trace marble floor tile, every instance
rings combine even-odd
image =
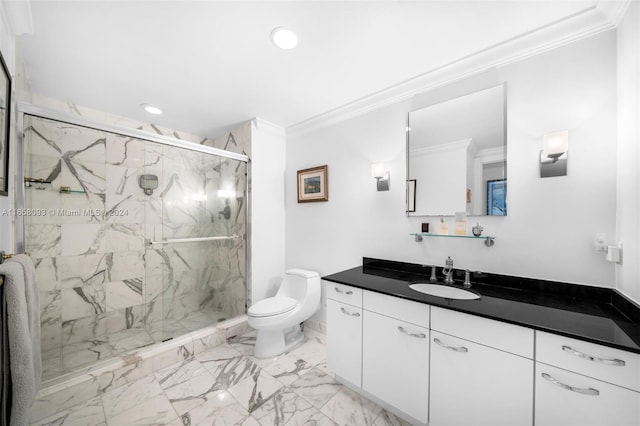
[[[322,408],[343,386],[332,377],[324,373],[317,368],[313,368],[297,380],[290,385],[293,390],[312,404],[315,408]]]
[[[90,400],[65,410],[61,411],[41,420],[30,424],[33,426],[60,426],[64,425],[71,426],[105,426],[107,425],[102,402],[101,397],[97,397]]]
[[[183,414],[180,418],[183,426],[216,425],[224,425],[251,424],[251,420],[258,424],[256,420],[252,418],[246,409],[240,405],[228,391],[218,391],[218,393],[200,405]]]
[[[346,426],[355,425],[371,425],[381,412],[382,408],[359,394],[345,387],[344,387],[335,395],[322,407],[320,411],[329,417],[337,424]]]
[[[108,390],[102,396],[105,411],[107,418],[111,418],[131,409],[134,409],[149,400],[159,396],[166,398],[160,385],[154,375],[150,375],[132,383]]]
[[[207,327],[214,325],[228,317],[228,315],[222,312],[211,310],[213,311],[203,311],[205,312],[198,311],[190,313],[185,317],[179,320],[179,323],[187,330],[193,331],[202,328]]]
[[[88,341],[65,344],[62,349],[62,366],[64,371],[72,371],[79,367],[87,365],[102,360],[109,358],[115,352],[113,347],[105,336]]]
[[[111,333],[107,336],[116,353],[120,353],[148,346],[155,342],[144,328],[131,328],[119,332]]]
[[[267,365],[263,369],[272,376],[284,385],[289,385],[298,379],[307,372],[313,368],[313,366],[304,360],[292,354],[287,354],[274,360]]]
[[[239,401],[241,405],[251,413],[259,407],[283,386],[283,385],[263,370],[256,370],[252,375],[233,386],[229,388],[229,392]]]
[[[398,417],[392,413],[388,411],[383,409],[374,422],[372,426],[411,426],[411,423],[404,420]]]
[[[209,399],[217,390],[213,375],[203,366],[197,360],[191,360],[172,367],[167,368],[156,373],[155,375],[169,400],[178,414],[181,415],[200,405]]]
[[[265,426],[270,425],[276,426],[287,425],[303,425],[317,410],[308,402],[288,387],[284,387],[279,390],[266,401],[262,405],[252,412],[252,416],[256,418],[260,424]]]
[[[326,361],[324,362],[322,362],[315,367],[324,373],[334,378],[335,378],[335,373],[330,369],[329,368]]]
[[[326,361],[327,356],[326,349],[326,343],[320,338],[313,335],[309,336],[305,335],[304,342],[292,350],[291,353],[303,359],[314,366]]]
[[[197,355],[196,358],[205,368],[211,372],[219,389],[228,389],[258,372],[260,368],[248,357],[243,355],[229,345],[224,344],[203,352]]]
[[[143,400],[136,406],[113,416],[107,414],[107,422],[108,426],[138,426],[165,425],[176,421],[178,417],[173,407],[165,395],[158,395],[151,398]]]
[[[102,376],[91,384],[91,390],[85,385],[39,398],[32,411],[33,426],[56,425],[85,425],[106,426],[151,425],[174,426],[229,425],[257,426],[288,425],[331,426],[346,425],[405,426],[409,424],[337,382],[326,366],[326,352],[322,335],[308,334],[304,342],[290,353],[267,359],[256,359],[251,355],[255,338],[255,331],[204,351],[195,356],[179,357],[172,364],[160,370],[140,367],[133,361],[120,372]],[[81,396],[76,394],[81,390],[87,394]]]
[[[256,334],[254,330],[253,332],[239,336],[234,337],[229,339],[227,343],[240,352],[247,355],[252,355],[254,349],[256,338]]]
[[[99,383],[97,379],[95,380],[83,381],[61,389],[55,392],[39,392],[31,408],[31,420],[34,421],[48,417],[54,414],[78,405],[99,396]]]
[[[338,426],[335,422],[325,415],[318,410],[302,425],[307,426]]]

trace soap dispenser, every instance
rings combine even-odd
[[[442,217],[438,225],[437,229],[437,233],[440,235],[448,235],[449,233],[449,228],[448,224],[445,220],[444,217]]]

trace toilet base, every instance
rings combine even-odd
[[[305,338],[299,325],[297,325],[285,330],[278,330],[274,331],[268,330],[257,330],[256,343],[254,349],[254,356],[257,358],[268,358],[280,355],[288,351],[298,344]]]

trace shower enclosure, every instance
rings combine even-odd
[[[24,199],[23,236],[18,237],[35,262],[41,303],[43,379],[50,379],[120,354],[181,335],[245,313],[247,302],[247,156],[130,129],[118,128],[23,105],[18,117],[21,128],[23,161],[19,177],[26,183],[17,196]]]

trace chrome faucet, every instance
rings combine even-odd
[[[445,268],[443,268],[443,274],[445,274],[445,277],[444,282],[447,284],[453,284],[453,258],[452,260],[450,256],[448,256],[445,262]]]
[[[471,287],[470,274],[471,274],[469,269],[465,270],[465,279],[463,285],[464,288],[469,288]]]

